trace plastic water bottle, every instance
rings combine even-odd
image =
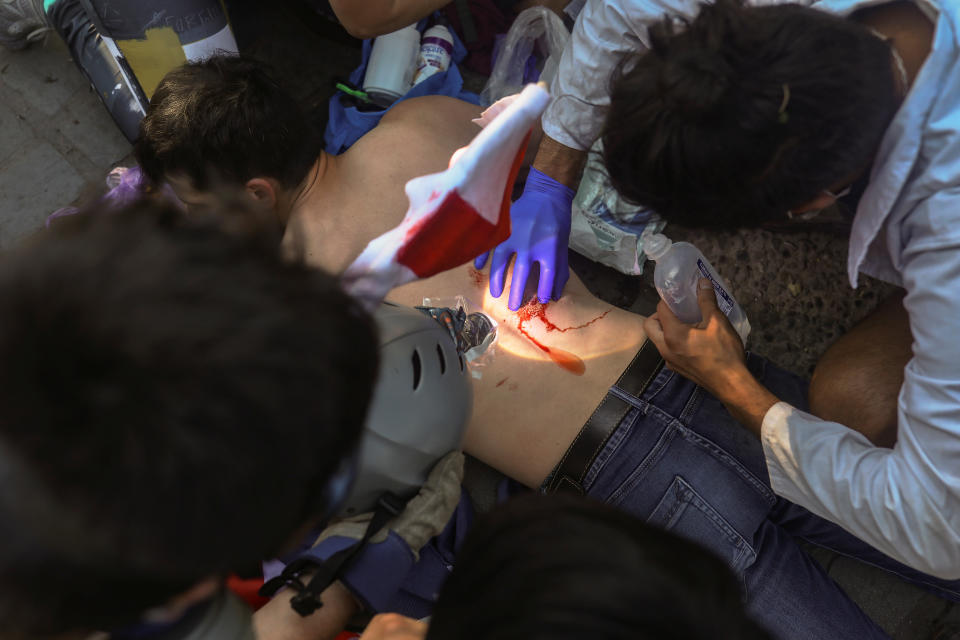
[[[680,321],[687,324],[697,324],[702,318],[697,300],[698,282],[700,278],[708,278],[712,283],[720,310],[726,315],[745,345],[751,328],[745,313],[730,293],[727,285],[699,250],[692,244],[685,242],[673,242],[662,234],[651,234],[644,242],[644,251],[650,259],[655,260],[654,283],[657,291]]]
[[[437,73],[443,72],[448,69],[452,58],[453,48],[453,38],[449,30],[441,25],[436,25],[427,30],[423,35],[416,64],[416,73],[413,80],[414,85]]]
[[[417,54],[421,35],[414,24],[397,31],[379,36],[374,41],[363,82],[362,88],[376,104],[383,107],[388,107],[411,88]]]

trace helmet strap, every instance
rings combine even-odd
[[[272,597],[282,588],[287,587],[293,589],[298,593],[290,600],[291,607],[300,615],[304,617],[309,616],[322,606],[321,595],[352,563],[374,535],[386,526],[388,522],[402,512],[408,502],[390,492],[386,492],[379,497],[372,517],[362,538],[355,543],[335,553],[325,560],[308,557],[300,558],[288,564],[279,575],[264,583],[258,594],[264,597]],[[306,584],[302,576],[311,571],[316,571]]]

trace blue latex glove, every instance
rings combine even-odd
[[[539,264],[538,300],[542,303],[559,298],[569,278],[568,257],[567,253],[571,224],[571,206],[575,191],[534,168],[531,168],[522,195],[511,206],[511,236],[493,250],[489,282],[489,289],[492,296],[499,298],[504,291],[506,270],[512,256],[516,254],[508,304],[509,310],[516,311],[524,302],[524,291],[533,262]],[[476,269],[482,269],[488,258],[489,252],[475,259]]]

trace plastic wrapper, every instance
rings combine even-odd
[[[464,352],[464,358],[467,362],[472,376],[477,379],[482,378],[483,369],[495,358],[499,332],[498,324],[494,318],[483,312],[482,308],[477,304],[463,296],[432,298],[423,298],[422,307],[449,308],[454,310],[463,309],[467,314],[482,313],[488,319],[492,327],[486,338],[478,345]]]
[[[506,96],[517,93],[523,88],[526,65],[536,46],[540,55],[545,61],[540,73],[540,79],[549,87],[556,74],[562,52],[569,38],[569,34],[562,20],[553,12],[543,7],[537,6],[522,11],[516,18],[507,34],[488,81],[481,93],[481,104],[489,105]]]
[[[104,179],[109,191],[97,200],[96,205],[100,210],[120,210],[151,192],[151,187],[138,166],[129,168],[123,167],[114,167]],[[45,221],[45,227],[50,228],[51,224],[61,217],[73,215],[81,211],[80,207],[64,207],[50,214]],[[159,193],[167,200],[180,208],[184,207],[169,185],[165,184],[160,188]]]
[[[599,140],[591,150],[589,159],[572,205],[570,248],[584,256],[629,275],[641,275],[646,257],[643,250],[644,237],[661,230],[665,224],[653,211],[625,201],[611,186],[600,157],[601,145]]]

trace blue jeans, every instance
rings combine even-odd
[[[888,637],[797,544],[797,538],[861,559],[916,582],[950,599],[960,600],[960,585],[926,576],[890,559],[842,529],[775,495],[770,486],[761,444],[757,438],[736,422],[717,399],[676,373],[664,368],[639,399],[615,387],[611,391],[634,407],[615,430],[594,461],[582,483],[588,495],[701,544],[723,559],[739,578],[750,615],[780,639],[817,640],[884,638]],[[807,382],[754,355],[748,355],[748,365],[757,379],[779,398],[801,408],[806,408]]]

